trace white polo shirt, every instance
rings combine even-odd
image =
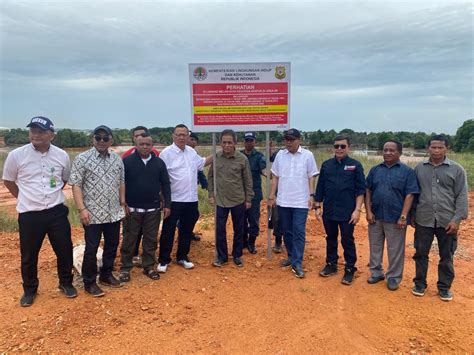
[[[160,158],[165,162],[171,182],[171,198],[172,202],[198,202],[198,186],[196,182],[198,170],[202,171],[205,163],[205,158],[200,157],[194,149],[186,145],[184,150],[181,150],[175,143],[165,148],[160,154]]]
[[[37,151],[31,143],[11,151],[8,155],[4,165],[3,176],[3,180],[13,181],[18,185],[19,191],[17,202],[17,211],[21,213],[33,211],[39,211],[49,209],[59,204],[63,203],[65,199],[62,190],[65,181],[69,180],[70,170],[70,160],[68,154],[63,150],[51,144],[48,151],[44,153]]]
[[[299,208],[308,208],[308,201],[310,198],[309,181],[311,177],[316,176],[319,172],[312,152],[300,146],[295,154],[290,153],[287,149],[281,150],[276,156],[271,169],[272,173],[279,178],[278,185],[277,205],[282,207]]]

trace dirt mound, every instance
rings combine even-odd
[[[173,263],[159,281],[151,281],[136,268],[132,273],[132,281],[121,289],[106,289],[106,297],[95,299],[85,294],[81,287],[78,299],[67,299],[57,291],[56,260],[49,243],[45,242],[39,261],[40,285],[38,298],[31,308],[21,308],[18,301],[22,293],[20,271],[19,243],[17,234],[0,235],[0,258],[3,269],[0,275],[0,351],[82,352],[241,353],[323,353],[426,352],[472,352],[474,348],[474,282],[472,263],[474,232],[473,217],[463,223],[459,237],[460,253],[455,262],[456,274],[453,290],[455,297],[451,303],[440,302],[436,290],[436,267],[438,258],[433,254],[429,275],[429,287],[424,298],[415,297],[410,293],[414,273],[413,229],[408,230],[405,274],[400,289],[391,293],[382,282],[375,285],[368,285],[368,253],[367,226],[364,220],[355,228],[359,270],[352,286],[341,285],[342,263],[337,276],[323,279],[317,275],[325,262],[325,245],[323,227],[312,214],[308,223],[307,240],[304,262],[306,278],[297,280],[289,270],[280,268],[278,264],[285,254],[278,254],[268,261],[266,257],[266,231],[262,223],[262,232],[257,242],[258,255],[244,254],[244,268],[237,268],[231,263],[219,269],[210,266],[214,255],[213,231],[202,230],[203,239],[192,244],[190,257],[196,265],[195,270],[186,270]],[[76,242],[82,239],[82,229],[74,228],[73,235]],[[262,205],[262,222],[267,211]],[[471,193],[471,212],[474,207]]]

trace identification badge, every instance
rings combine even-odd
[[[344,170],[349,171],[354,171],[356,170],[356,166],[354,165],[345,165],[344,168]]]
[[[57,182],[53,174],[55,170],[53,166],[51,169],[50,186],[51,188],[55,188],[57,186]]]

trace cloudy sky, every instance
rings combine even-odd
[[[58,128],[92,128],[100,124],[126,128],[141,124],[151,127],[173,126],[179,123],[191,124],[190,94],[187,63],[266,62],[291,62],[291,126],[305,130],[350,128],[359,131],[401,130],[454,133],[463,121],[473,117],[473,7],[471,1],[452,0],[342,1],[89,1],[39,1],[1,0],[0,5],[0,127],[24,127],[31,116],[42,115],[50,117]]]

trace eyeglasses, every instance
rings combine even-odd
[[[346,149],[347,147],[347,145],[345,144],[334,144],[334,148],[337,149]]]
[[[99,135],[95,135],[94,138],[97,142],[100,142],[102,140],[104,142],[108,142],[110,140],[110,136],[107,135],[103,136]]]

